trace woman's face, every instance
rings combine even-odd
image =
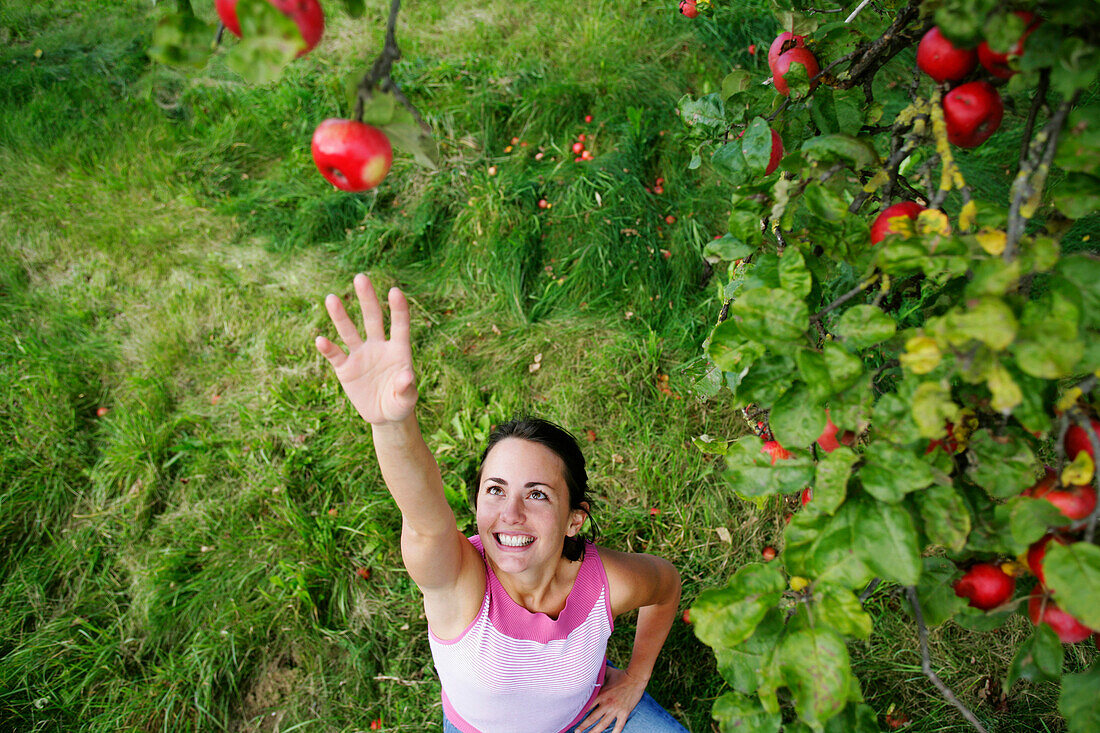
[[[570,509],[570,496],[563,474],[564,464],[558,455],[543,445],[518,438],[506,438],[495,445],[489,452],[483,464],[478,492],[476,516],[479,535],[488,556],[500,571],[514,573],[545,567],[549,563],[555,563],[561,558],[564,537],[576,535],[585,519],[584,511]]]

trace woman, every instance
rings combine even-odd
[[[354,407],[370,425],[383,478],[403,517],[401,548],[404,565],[423,594],[433,656],[443,687],[445,730],[472,733],[649,732],[686,731],[644,691],[658,653],[675,619],[680,595],[680,576],[670,563],[653,556],[612,551],[577,538],[588,513],[584,459],[571,435],[551,424],[538,420],[513,422],[494,433],[471,491],[479,534],[463,537],[445,496],[438,465],[425,444],[413,411],[417,400],[409,334],[409,305],[397,288],[389,290],[390,338],[386,339],[381,308],[368,278],[360,273],[353,281],[362,312],[365,341],[336,296],[329,294],[324,303],[347,352],[323,336],[316,340],[317,349],[329,361]],[[606,645],[615,616],[638,608],[637,630],[630,662],[623,671],[606,664]]]

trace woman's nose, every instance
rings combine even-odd
[[[504,506],[501,512],[502,517],[505,521],[515,524],[521,523],[524,519],[523,501],[521,497],[509,497],[505,502]]]

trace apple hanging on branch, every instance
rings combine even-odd
[[[393,143],[412,153],[418,162],[432,169],[437,167],[437,150],[429,126],[391,78],[392,64],[402,56],[395,40],[395,26],[401,0],[392,0],[383,50],[357,84],[353,119],[332,118],[324,120],[314,131],[311,147],[314,162],[323,176],[338,189],[353,192],[367,191],[376,187],[384,180],[392,165]]]

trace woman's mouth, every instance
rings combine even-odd
[[[506,547],[521,548],[529,545],[534,542],[535,538],[529,535],[517,534],[495,533],[494,535],[498,543]]]

